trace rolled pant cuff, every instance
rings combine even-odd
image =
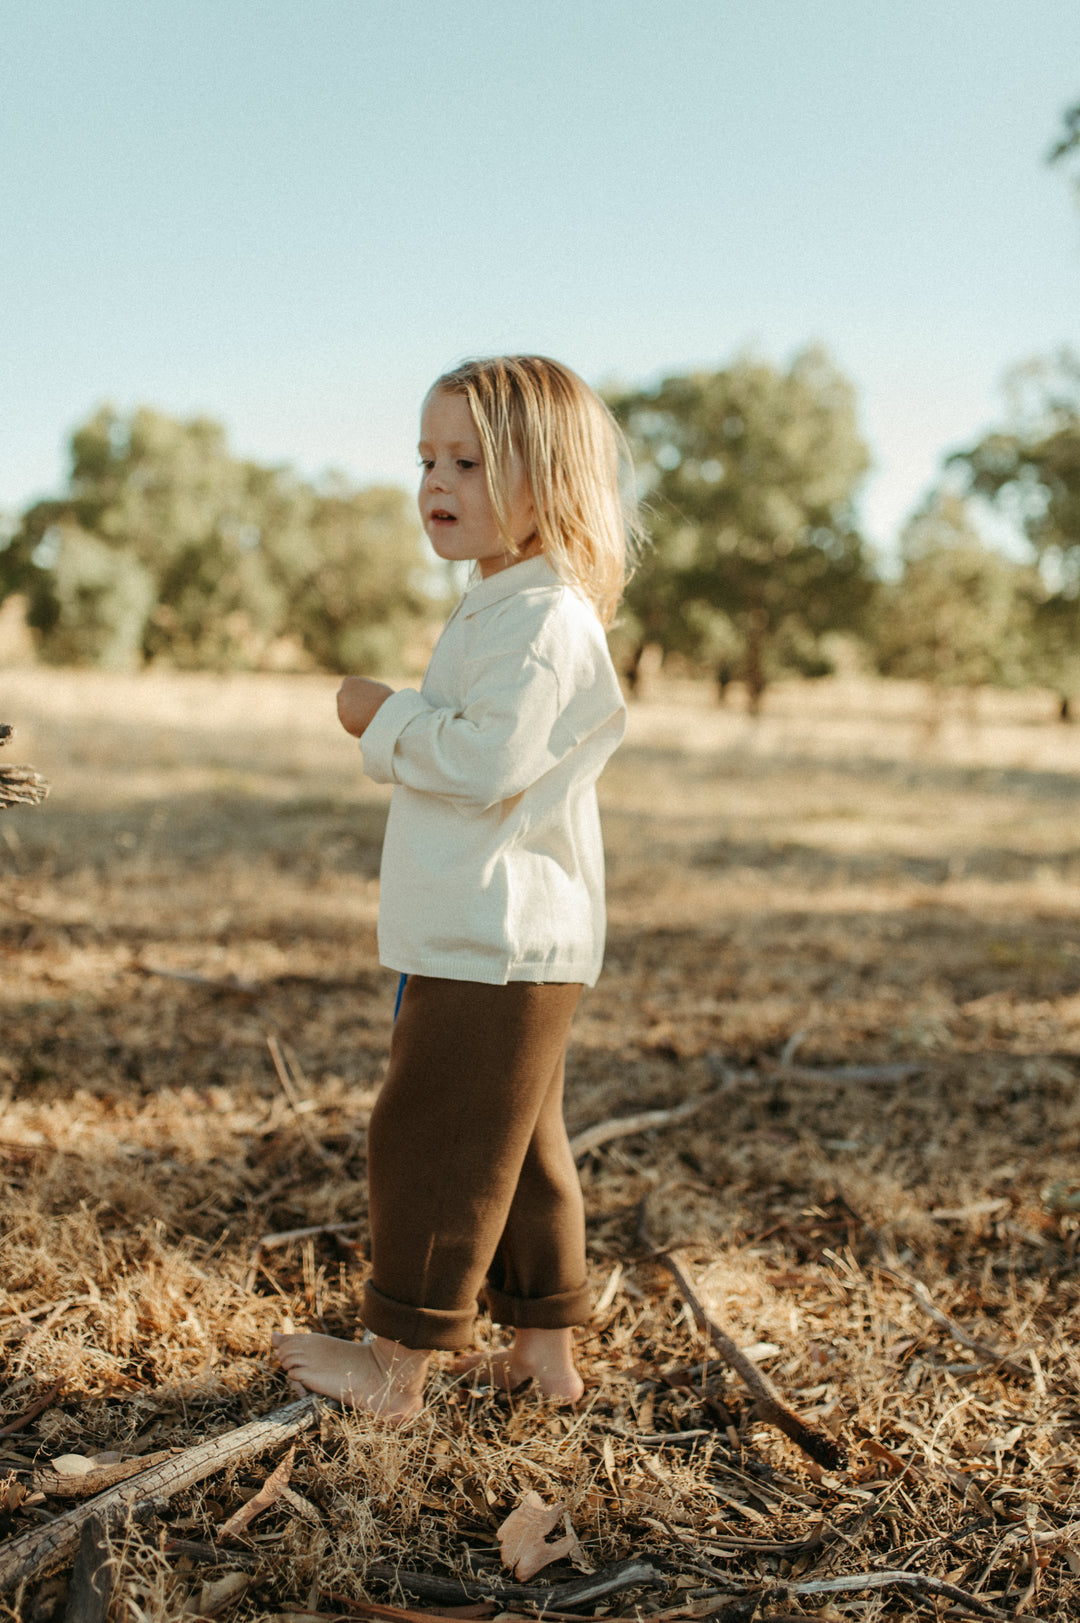
[[[360,1315],[366,1329],[378,1336],[393,1340],[415,1350],[458,1350],[471,1345],[476,1314],[475,1306],[462,1310],[444,1310],[412,1306],[392,1299],[367,1282],[364,1289]]]
[[[510,1296],[487,1284],[484,1289],[484,1297],[493,1322],[517,1329],[559,1329],[572,1327],[587,1322],[592,1312],[591,1294],[587,1285],[565,1292],[540,1298],[521,1298]]]

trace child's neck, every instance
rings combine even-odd
[[[515,553],[505,552],[493,558],[482,558],[478,560],[481,575],[484,580],[517,564],[540,555],[544,549],[538,537],[533,536]]]

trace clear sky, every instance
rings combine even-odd
[[[783,364],[806,342],[823,342],[855,384],[875,463],[863,504],[868,532],[884,545],[934,476],[941,455],[1002,415],[1001,378],[1013,363],[1080,342],[1080,217],[1065,173],[1044,163],[1066,107],[1080,97],[1080,4],[1058,0],[479,0],[0,0],[0,508],[12,512],[62,480],[69,429],[101,401],[218,416],[243,454],[412,483],[418,400],[434,375],[467,353],[536,349],[566,360],[594,383],[718,365],[747,348]]]

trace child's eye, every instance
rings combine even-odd
[[[417,461],[417,465],[427,471],[430,471],[434,464],[433,459],[418,457]]]
[[[478,463],[472,460],[466,459],[458,459],[458,467],[464,470],[469,470],[479,465]]]

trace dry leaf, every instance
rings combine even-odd
[[[530,1490],[497,1530],[504,1565],[511,1568],[519,1581],[525,1582],[550,1563],[571,1554],[580,1544],[566,1518],[566,1532],[562,1538],[550,1543],[547,1538],[566,1511],[563,1502],[547,1507],[535,1490]]]
[[[184,1606],[184,1616],[214,1619],[245,1594],[251,1583],[251,1575],[237,1570],[224,1573],[219,1579],[202,1584],[197,1598],[193,1595]]]
[[[245,1529],[264,1510],[268,1508],[280,1497],[288,1485],[295,1453],[294,1444],[251,1499],[228,1519],[220,1528],[219,1537],[234,1537]]]
[[[100,1468],[98,1462],[86,1456],[78,1454],[66,1454],[57,1457],[50,1462],[50,1468],[59,1476],[65,1476],[86,1475]]]

